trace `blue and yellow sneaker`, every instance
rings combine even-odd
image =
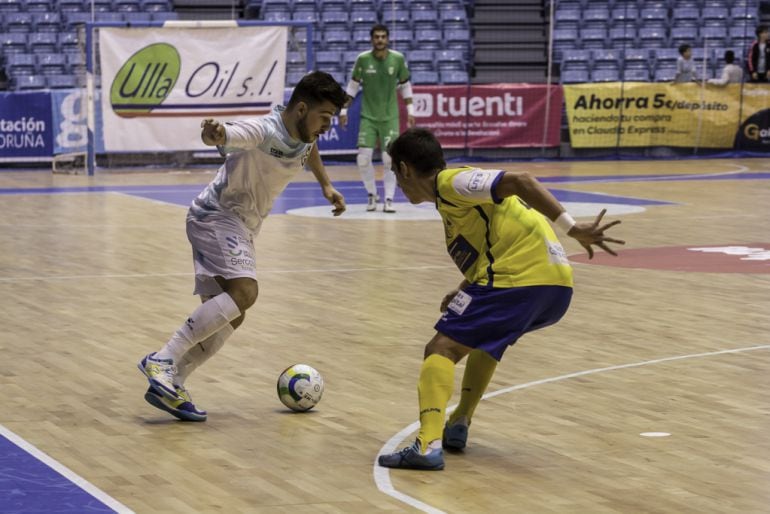
[[[192,421],[199,422],[206,421],[207,417],[207,412],[196,408],[192,401],[190,394],[183,386],[176,386],[176,393],[180,396],[181,400],[170,400],[167,398],[156,389],[150,386],[144,396],[145,400],[150,404],[158,409],[166,411],[182,421]]]
[[[178,395],[173,383],[176,372],[176,367],[172,359],[155,359],[155,353],[151,353],[141,359],[137,366],[142,373],[147,377],[151,387],[170,400],[174,401],[183,400]]]
[[[468,426],[463,424],[457,423],[450,426],[448,422],[444,428],[442,438],[442,447],[446,449],[457,450],[463,450],[466,446],[468,435]]]
[[[422,454],[420,450],[419,441],[416,440],[414,444],[399,451],[394,453],[380,455],[378,459],[379,465],[384,467],[402,469],[429,470],[440,470],[444,469],[444,465],[443,450],[439,448],[433,450],[426,454]]]

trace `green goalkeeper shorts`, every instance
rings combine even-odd
[[[399,121],[397,117],[391,120],[382,122],[378,122],[362,117],[360,123],[357,146],[367,148],[375,148],[379,140],[381,149],[386,150],[389,144],[397,138],[399,134]]]

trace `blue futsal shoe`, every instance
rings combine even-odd
[[[378,459],[379,465],[384,467],[402,469],[429,470],[440,470],[444,469],[443,449],[435,449],[427,454],[421,454],[418,440],[412,445],[394,453],[380,455]]]
[[[444,428],[442,439],[442,447],[446,449],[455,450],[463,450],[466,446],[468,435],[468,426],[458,423],[450,426],[447,422]]]
[[[182,398],[179,400],[170,400],[167,398],[156,389],[150,386],[144,396],[145,400],[154,407],[167,412],[179,419],[183,421],[192,421],[199,422],[206,421],[207,417],[207,412],[196,408],[189,394],[185,388],[181,386],[176,386],[176,392]]]
[[[159,359],[155,358],[155,353],[151,353],[142,358],[137,365],[138,369],[147,377],[151,387],[171,401],[177,401],[182,399],[177,393],[176,389],[173,383],[177,370],[175,365],[172,359]]]

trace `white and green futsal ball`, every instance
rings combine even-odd
[[[324,389],[324,382],[320,373],[311,366],[303,364],[296,364],[289,367],[280,374],[277,384],[277,390],[279,398],[284,405],[293,410],[299,412],[306,411],[314,407],[321,399]]]

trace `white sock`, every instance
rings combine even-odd
[[[375,180],[375,171],[372,162],[373,148],[364,148],[362,147],[358,149],[357,163],[361,177],[368,194],[376,196],[377,190]]]
[[[186,380],[192,372],[209,359],[222,348],[227,339],[233,334],[235,329],[229,323],[205,340],[197,344],[184,354],[177,364],[177,374],[174,380],[175,385],[183,386]]]
[[[425,456],[435,450],[443,448],[442,447],[442,442],[439,438],[435,440],[430,442],[424,452]]]
[[[190,316],[187,320],[173,335],[160,351],[156,353],[155,357],[161,359],[172,359],[175,363],[196,344],[206,339],[242,314],[239,309],[228,293],[222,293],[199,306]]]
[[[385,194],[385,198],[388,199],[393,200],[397,183],[396,182],[396,178],[394,173],[391,169],[392,160],[388,153],[384,151],[382,152],[383,168],[383,177]]]

